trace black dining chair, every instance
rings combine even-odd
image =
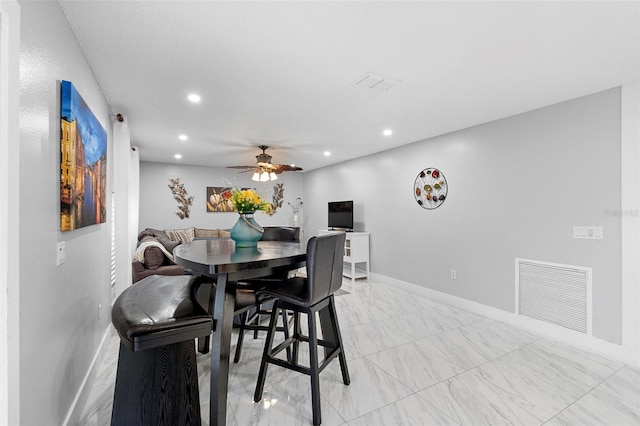
[[[254,396],[254,402],[261,401],[268,365],[273,364],[309,375],[311,379],[313,422],[316,426],[321,423],[319,374],[335,357],[339,358],[344,385],[350,385],[350,380],[335,308],[334,294],[342,285],[343,264],[345,233],[312,237],[307,243],[307,277],[296,277],[284,279],[257,292],[258,297],[267,296],[275,298]],[[279,311],[286,309],[294,313],[294,329],[292,335],[276,347],[272,348]],[[299,341],[309,342],[309,367],[298,364]],[[323,339],[319,339],[315,318],[317,312],[329,319],[330,330],[323,329]],[[308,328],[308,336],[301,335],[300,318],[301,313],[307,314]],[[276,357],[281,351],[292,347],[292,355],[285,360]],[[325,347],[325,356],[320,364],[318,358],[318,346]]]
[[[271,306],[274,299],[265,295],[257,297],[256,292],[274,280],[280,280],[288,277],[288,271],[265,277],[238,282],[234,315],[240,315],[240,319],[238,335],[234,357],[234,363],[238,363],[241,357],[245,331],[253,331],[253,338],[257,340],[259,331],[268,331],[268,326],[260,324],[262,317],[271,314]],[[292,227],[270,226],[272,227],[263,227],[264,231],[260,241],[299,242],[300,227]],[[289,337],[289,323],[286,311],[282,310],[281,314],[283,323],[283,327],[278,327],[277,331],[283,332],[285,339]],[[291,353],[289,349],[287,353],[289,357]]]

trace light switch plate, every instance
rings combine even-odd
[[[573,226],[573,238],[578,239],[588,239],[603,240],[603,227],[597,226]]]
[[[65,262],[66,258],[66,243],[63,241],[57,243],[57,266],[59,266]]]

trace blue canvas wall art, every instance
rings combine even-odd
[[[60,164],[60,231],[68,231],[92,225],[106,222],[107,142],[107,133],[70,81],[61,81],[61,138],[60,147],[61,151]]]

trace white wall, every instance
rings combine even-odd
[[[131,149],[130,140],[130,134],[127,118],[122,122],[113,121],[113,161],[112,170],[117,171],[113,177],[113,186],[115,190],[111,195],[110,201],[115,204],[108,206],[115,217],[111,225],[111,231],[117,244],[113,253],[115,260],[114,281],[111,285],[110,293],[113,301],[126,288],[132,284],[132,272],[131,257],[136,247],[131,247],[131,242],[137,235],[137,213],[138,203],[137,199],[138,193],[139,177],[137,171],[138,166],[137,152]]]
[[[356,230],[371,232],[371,268],[373,272],[514,313],[514,258],[519,257],[593,268],[593,335],[613,343],[621,343],[621,217],[609,213],[621,209],[621,168],[620,89],[607,91],[423,141],[385,152],[306,173],[304,182],[306,225],[307,235],[326,228],[326,202],[333,200],[354,199]],[[449,187],[448,198],[441,207],[431,211],[421,208],[414,199],[413,186],[417,174],[426,167],[436,167],[445,174]],[[572,239],[573,225],[603,226],[604,241]],[[457,269],[457,280],[450,279],[450,269]]]
[[[625,351],[624,356],[626,361],[640,367],[640,261],[640,210],[640,83],[623,86],[621,99],[622,117],[621,121],[622,135],[622,158],[621,179],[622,201],[621,215],[622,225],[622,314],[623,321],[622,340]]]
[[[284,199],[282,207],[276,210],[275,215],[269,216],[260,211],[255,214],[255,219],[261,226],[291,226],[293,217],[291,207],[287,204],[299,197],[303,198],[303,174],[294,172],[280,174],[277,181],[263,183],[251,181],[252,173],[239,173],[235,170],[223,168],[181,165],[165,163],[140,162],[140,206],[139,229],[151,228],[160,229],[177,229],[190,227],[230,229],[238,219],[237,213],[215,213],[206,211],[206,188],[230,186],[255,188],[268,202],[272,200],[274,183],[284,183]],[[189,218],[181,219],[176,215],[178,204],[174,199],[168,185],[171,178],[179,178],[190,196],[194,197]],[[299,223],[303,223],[302,214]]]
[[[17,1],[1,1],[0,6],[0,91],[1,95],[0,100],[0,425],[11,424],[19,424],[20,405],[19,384],[19,275],[19,269],[13,266],[18,264],[20,243],[18,230],[19,220],[19,212],[14,202],[19,196],[19,188],[15,184],[19,177],[19,144],[15,143],[18,139],[20,31],[20,11]]]
[[[20,199],[13,201],[20,214],[19,230],[20,248],[19,272],[20,334],[20,425],[45,425],[62,424],[73,405],[110,322],[110,299],[109,288],[110,262],[109,255],[111,222],[63,233],[59,231],[59,197],[60,79],[72,82],[106,130],[109,137],[107,193],[113,191],[113,157],[111,111],[89,66],[57,2],[41,1],[21,1],[20,124],[19,157],[14,161],[20,161],[19,189]],[[56,243],[66,240],[66,263],[56,267]]]

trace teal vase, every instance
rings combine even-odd
[[[239,218],[235,225],[232,228],[230,232],[230,238],[235,241],[236,247],[257,247],[257,242],[261,239],[264,229],[254,221],[254,212],[245,212],[239,214]]]

